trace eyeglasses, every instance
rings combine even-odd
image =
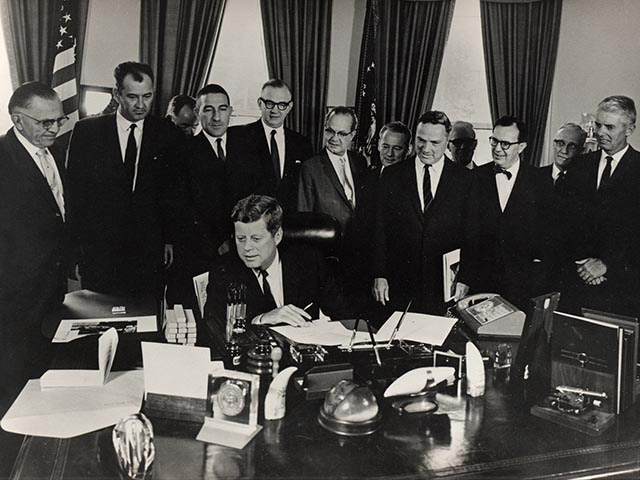
[[[343,131],[335,131],[329,127],[326,127],[324,131],[325,135],[330,138],[337,136],[341,139],[345,139],[346,138],[354,132],[352,131],[347,132]]]
[[[49,130],[55,123],[60,129],[70,118],[67,116],[60,117],[56,119],[43,119],[41,120],[33,117],[23,112],[17,112],[18,114],[23,115],[29,118],[46,130]]]
[[[287,102],[276,102],[269,100],[268,100],[261,97],[258,99],[264,104],[267,109],[272,109],[277,106],[277,108],[281,111],[283,111],[287,109],[292,102],[292,100],[291,100]]]
[[[450,143],[454,145],[454,146],[458,148],[465,147],[470,147],[475,145],[477,140],[473,139],[457,138],[459,139],[450,140]]]
[[[561,150],[566,148],[567,151],[575,151],[579,148],[577,144],[573,142],[565,142],[564,140],[554,139],[553,142],[555,146],[556,147]]]
[[[512,146],[521,143],[523,143],[518,141],[514,142],[510,142],[502,140],[499,140],[492,136],[490,136],[489,139],[490,144],[492,148],[496,148],[498,144],[504,151],[507,151]]]

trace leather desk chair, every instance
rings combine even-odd
[[[341,240],[341,232],[340,225],[334,217],[326,214],[310,212],[292,212],[285,214],[283,221],[283,242],[288,243],[293,243],[310,245],[320,249],[331,262],[337,262],[337,255],[339,251]]]

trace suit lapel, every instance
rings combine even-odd
[[[449,187],[452,174],[451,167],[448,163],[448,160],[445,155],[442,161],[444,162],[442,171],[440,179],[436,190],[436,194],[431,203],[427,211],[427,219],[431,217],[433,213],[444,201],[443,199],[448,198],[447,191]]]
[[[300,278],[297,272],[297,264],[293,262],[286,249],[279,250],[279,253],[282,265],[282,272],[283,294],[284,304],[296,304],[299,297],[298,293],[299,291],[299,283],[295,280]],[[305,307],[297,305],[301,308]]]
[[[407,191],[410,198],[410,202],[421,223],[424,217],[417,188],[417,180],[415,166],[415,156],[413,158],[406,160],[405,171],[405,176],[406,178],[402,185],[406,185]]]
[[[343,200],[345,204],[352,208],[351,204],[348,200],[335,170],[331,161],[328,156],[326,149],[323,153],[321,162],[323,170],[325,174],[329,181],[336,190],[340,196]]]

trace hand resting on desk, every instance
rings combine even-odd
[[[304,310],[292,304],[289,304],[282,307],[274,309],[254,318],[252,324],[267,325],[286,324],[294,326],[307,326],[307,321],[311,319],[311,315]]]

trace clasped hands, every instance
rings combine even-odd
[[[576,262],[577,264],[577,272],[579,276],[586,284],[594,286],[599,285],[606,281],[605,275],[607,271],[607,266],[601,259],[595,258],[587,258]]]

